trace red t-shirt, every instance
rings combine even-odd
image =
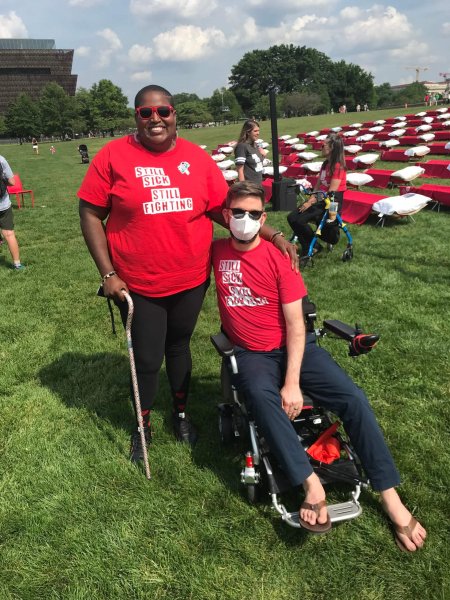
[[[228,190],[228,186],[220,170],[208,154],[198,146],[179,137],[173,150],[163,153],[153,153],[146,149],[131,135],[108,143],[95,155],[78,192],[78,197],[92,204],[110,209],[106,227],[107,242],[112,263],[120,278],[124,280],[132,291],[145,296],[158,297],[170,295],[199,285],[207,279],[210,273],[210,258],[213,229],[211,220],[206,216],[206,212],[220,210]]]
[[[340,192],[346,190],[346,170],[338,163],[336,163],[332,176],[330,175],[329,166],[327,163],[326,167],[321,169],[319,174],[320,186],[320,191],[328,191],[332,179],[340,180],[339,188],[335,190]]]
[[[272,244],[262,240],[256,248],[248,251],[236,251],[229,238],[213,242],[213,262],[219,308],[223,328],[233,344],[255,351],[269,351],[286,345],[286,330],[282,304],[289,304],[302,298],[308,293],[300,274],[292,270],[290,259],[284,256]],[[304,319],[300,308],[299,319]]]

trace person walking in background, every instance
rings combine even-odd
[[[256,142],[260,134],[259,123],[252,119],[246,121],[243,126],[235,149],[236,166],[238,174],[238,181],[248,180],[257,183],[262,183],[263,161],[267,152],[258,146]]]
[[[7,186],[13,186],[15,182],[13,173],[8,163],[4,157],[0,155],[0,231],[4,238],[8,246],[13,262],[12,268],[15,270],[20,270],[24,268],[21,263],[18,243],[15,235],[14,228],[13,213],[12,206],[8,192]]]
[[[34,136],[32,139],[32,147],[34,154],[38,155],[39,153],[38,141],[37,140]]]

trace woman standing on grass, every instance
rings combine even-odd
[[[344,153],[344,146],[342,138],[337,133],[331,133],[324,142],[322,148],[322,154],[325,158],[312,194],[309,199],[296,210],[291,212],[287,218],[288,222],[301,245],[301,256],[307,256],[314,233],[309,224],[310,222],[319,223],[325,209],[325,203],[323,199],[323,194],[317,194],[317,192],[333,193],[335,201],[339,203],[339,212],[342,207],[344,190],[346,190],[346,169]],[[322,250],[321,245],[316,244],[317,251]]]
[[[243,126],[235,150],[235,161],[238,174],[238,181],[248,180],[260,184],[262,181],[263,161],[267,151],[259,147],[256,142],[260,134],[259,123],[254,120],[247,120]]]
[[[197,441],[197,431],[185,412],[192,366],[190,340],[209,284],[211,247],[213,230],[211,220],[223,224],[221,208],[229,187],[215,162],[198,146],[177,136],[175,103],[170,93],[160,86],[150,85],[139,91],[135,99],[135,116],[137,133],[111,142],[104,146],[93,159],[79,191],[81,228],[87,245],[99,271],[105,295],[115,300],[125,325],[128,309],[123,290],[131,295],[135,308],[131,332],[147,443],[151,441],[150,414],[157,391],[159,371],[164,358],[173,400],[173,428],[177,439],[192,445]],[[294,247],[283,239],[280,233],[267,226],[263,235],[294,260]],[[131,439],[131,459],[136,462],[144,457],[137,428]]]

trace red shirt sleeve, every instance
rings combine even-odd
[[[290,258],[282,256],[279,262],[279,279],[278,281],[279,293],[281,304],[288,304],[296,301],[307,295],[307,291],[302,276],[291,268],[291,263]]]

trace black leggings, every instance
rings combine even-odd
[[[174,401],[177,396],[185,398],[188,392],[192,366],[190,347],[190,340],[196,324],[209,283],[209,278],[206,282],[194,288],[169,296],[158,298],[145,296],[130,292],[134,305],[134,312],[131,331],[141,406],[143,411],[151,409],[157,392],[159,372],[164,358],[166,359],[166,370]],[[125,327],[127,317],[128,305],[126,301],[117,304]]]

